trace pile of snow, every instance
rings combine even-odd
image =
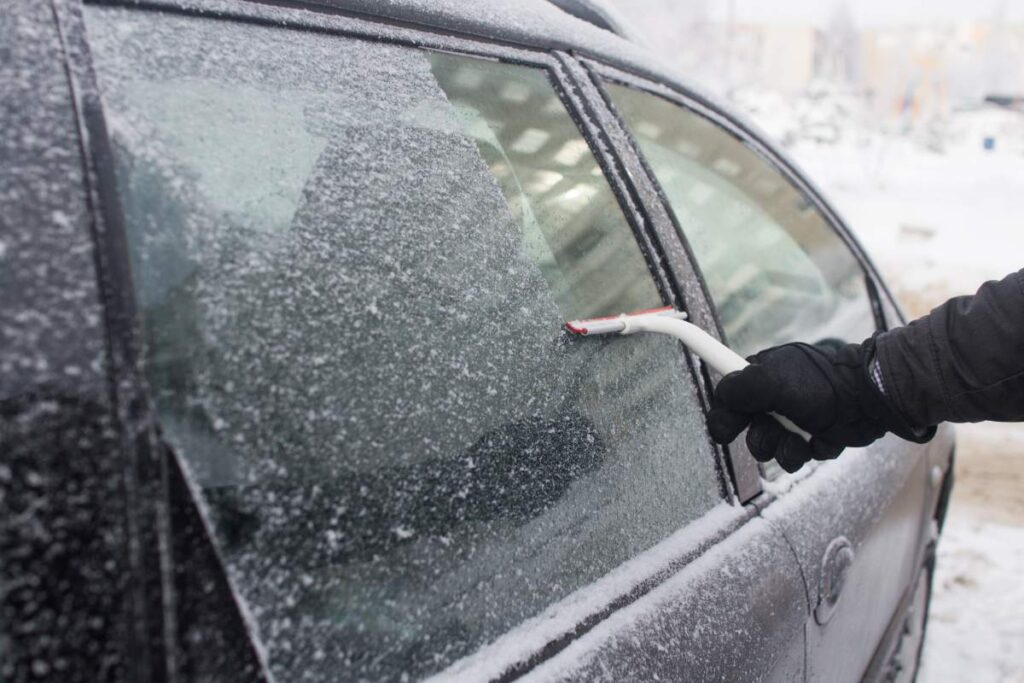
[[[864,98],[855,89],[822,83],[814,83],[799,94],[788,96],[774,90],[750,85],[730,91],[729,98],[731,104],[756,122],[760,129],[785,148],[803,142],[831,145],[862,138],[869,119]]]

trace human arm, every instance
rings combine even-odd
[[[747,443],[754,456],[763,462],[775,458],[786,471],[795,471],[810,459],[834,459],[846,446],[865,446],[890,431],[912,441],[927,441],[940,421],[1024,420],[1024,269],[997,282],[985,283],[974,296],[953,298],[912,324],[876,335],[860,344],[788,344],[763,351],[750,359],[751,367],[723,378],[715,392],[715,404],[708,417],[710,432],[718,442],[729,443],[748,426]],[[770,411],[782,413],[814,436],[809,443],[783,430],[764,414]]]

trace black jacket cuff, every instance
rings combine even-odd
[[[887,430],[908,441],[916,443],[926,443],[933,438],[937,430],[936,426],[916,427],[903,416],[890,396],[882,391],[871,378],[871,366],[875,359],[877,351],[876,344],[877,334],[862,344],[862,364],[861,371],[863,380],[861,402],[864,413],[880,424]],[[887,382],[883,365],[882,370],[882,383],[887,391],[891,391]]]

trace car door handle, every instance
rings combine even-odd
[[[826,549],[822,559],[819,580],[819,599],[814,611],[815,620],[821,625],[826,624],[833,616],[854,559],[854,552],[851,542],[845,537],[841,536],[832,540]]]

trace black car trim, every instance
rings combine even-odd
[[[133,644],[131,662],[136,668],[133,679],[161,681],[178,679],[177,645],[173,581],[168,571],[173,565],[168,514],[169,488],[173,479],[160,441],[147,385],[141,366],[142,334],[134,297],[134,289],[123,214],[115,176],[112,150],[80,5],[72,0],[52,0],[66,45],[73,45],[73,49],[65,49],[66,65],[72,77],[72,101],[78,117],[79,138],[87,174],[90,216],[94,225],[93,238],[96,249],[96,269],[108,338],[111,390],[123,436],[123,456],[126,460],[128,523],[131,529],[133,563],[136,575],[136,631],[128,636]],[[261,662],[251,634],[246,627],[233,591],[231,595],[237,610],[236,626],[241,626],[255,662]],[[220,554],[222,575],[227,576]]]
[[[881,295],[874,277],[869,273],[865,280],[868,289],[873,310],[876,320],[876,326],[878,330],[884,331],[890,329],[887,320]]]
[[[584,62],[591,80],[628,141],[633,153],[639,160],[644,174],[653,187],[672,227],[675,239],[681,244],[685,254],[685,264],[695,276],[714,327],[713,332],[718,339],[724,339],[724,332],[718,312],[710,295],[705,278],[687,237],[682,229],[665,193],[633,135],[623,120],[603,83],[597,68],[599,64],[587,58]],[[753,458],[744,442],[722,446],[732,483],[741,503],[747,503],[763,492],[762,481],[763,467]],[[711,370],[702,362],[702,371],[709,394],[713,385]]]
[[[115,455],[123,460],[125,511],[132,588],[128,597],[132,604],[134,628],[126,637],[134,656],[127,661],[134,675],[160,681],[165,679],[157,662],[164,654],[162,620],[153,616],[161,611],[164,594],[160,571],[162,564],[156,531],[158,511],[144,492],[148,482],[143,478],[152,472],[145,456],[145,437],[133,428],[145,417],[144,394],[131,379],[138,357],[137,339],[131,332],[130,323],[135,313],[131,298],[122,293],[130,290],[130,272],[127,260],[127,245],[122,228],[120,210],[110,208],[116,205],[116,196],[109,184],[113,178],[109,149],[89,61],[83,23],[78,8],[50,0],[60,35],[77,129],[95,258],[95,269],[105,329],[111,401],[119,430],[120,452]]]
[[[278,29],[300,30],[319,34],[352,37],[368,41],[425,49],[433,49],[455,53],[454,44],[465,54],[498,58],[509,63],[550,67],[553,61],[550,47],[516,43],[489,36],[457,31],[445,31],[434,26],[325,5],[313,1],[291,0],[237,0],[238,10],[203,9],[201,0],[80,0],[83,4],[91,6],[114,7],[216,20],[232,21]],[[287,10],[307,11],[325,19],[343,22],[336,25],[329,25],[299,16],[284,20],[278,17],[269,17],[258,13],[263,7]],[[389,30],[382,33],[381,26]]]
[[[632,150],[656,194],[658,200],[662,205],[675,233],[676,240],[680,243],[685,253],[687,265],[697,277],[703,298],[710,306],[715,326],[713,333],[719,339],[724,339],[724,331],[719,317],[713,305],[713,301],[700,265],[694,254],[690,241],[681,227],[662,186],[658,181],[646,157],[642,152],[632,132],[625,122],[614,103],[595,68],[596,64],[590,60],[583,60],[592,84],[600,94],[608,111],[615,117],[616,123],[630,144]]]
[[[381,33],[379,25],[398,24],[393,21],[353,17],[343,11],[329,12],[357,21],[359,25],[328,27],[304,21],[283,22],[240,12],[203,12],[194,6],[184,7],[169,0],[66,0],[79,5],[124,7],[135,10],[165,12],[208,19],[254,23],[280,29],[302,30],[425,49],[439,50],[544,68],[588,144],[617,197],[663,296],[675,298],[668,284],[669,274],[661,267],[661,258],[636,218],[644,203],[631,207],[623,203],[627,185],[603,141],[581,122],[591,125],[580,112],[586,98],[571,94],[574,84],[564,75],[560,61],[550,53],[516,47],[487,38],[462,39],[434,30],[431,34],[421,35],[421,29],[399,26],[395,33]],[[83,21],[79,12],[73,28],[83,47],[77,66],[88,74],[78,100],[91,101],[95,113],[88,117],[83,135],[92,159],[106,166],[100,178],[105,186],[95,215],[105,228],[97,236],[98,248],[109,249],[108,232],[118,232],[116,239],[126,246],[123,214],[116,185],[99,92],[87,46]],[[757,512],[748,507],[749,514],[738,523],[719,528],[699,546],[639,583],[634,589],[613,599],[558,638],[552,639],[532,656],[511,664],[499,680],[510,680],[520,676],[557,653],[619,609],[638,600],[710,548],[724,540]],[[138,363],[142,327],[134,307],[134,289],[127,249],[117,249],[116,279],[104,270],[110,281],[104,289],[104,301],[120,314],[108,329],[120,342],[133,345],[132,363],[121,369],[122,377],[114,379],[119,387],[129,386],[143,393],[145,419],[155,423],[146,383]],[[244,639],[263,679],[271,680],[265,660],[259,654],[256,635],[245,618],[235,590],[230,590],[236,613],[230,621]],[[163,448],[175,458],[173,463],[164,463],[157,468],[160,483],[179,486],[180,457],[161,440],[152,451],[160,453]],[[169,649],[164,659],[171,672],[175,671],[174,660],[181,642],[169,633],[163,633]],[[166,579],[159,601],[165,611],[174,607],[173,580]],[[230,585],[222,555],[211,539],[208,528],[206,536],[218,560],[225,587]],[[172,539],[159,539],[165,565]],[[164,491],[155,505],[167,507],[169,491]],[[119,308],[127,291],[131,302],[128,312]],[[193,490],[186,493],[194,508],[199,509]],[[322,9],[294,2],[295,8]],[[266,3],[258,1],[250,4],[291,5],[294,3]],[[152,424],[154,438],[158,438],[159,426]],[[120,296],[110,287],[122,289]],[[694,381],[700,383],[691,366]],[[721,487],[724,481],[719,468]]]
[[[953,487],[955,483],[955,477],[956,451],[955,447],[950,449],[946,461],[946,468],[942,483],[938,500],[937,500],[933,516],[937,524],[939,534],[943,530],[947,514]]]

